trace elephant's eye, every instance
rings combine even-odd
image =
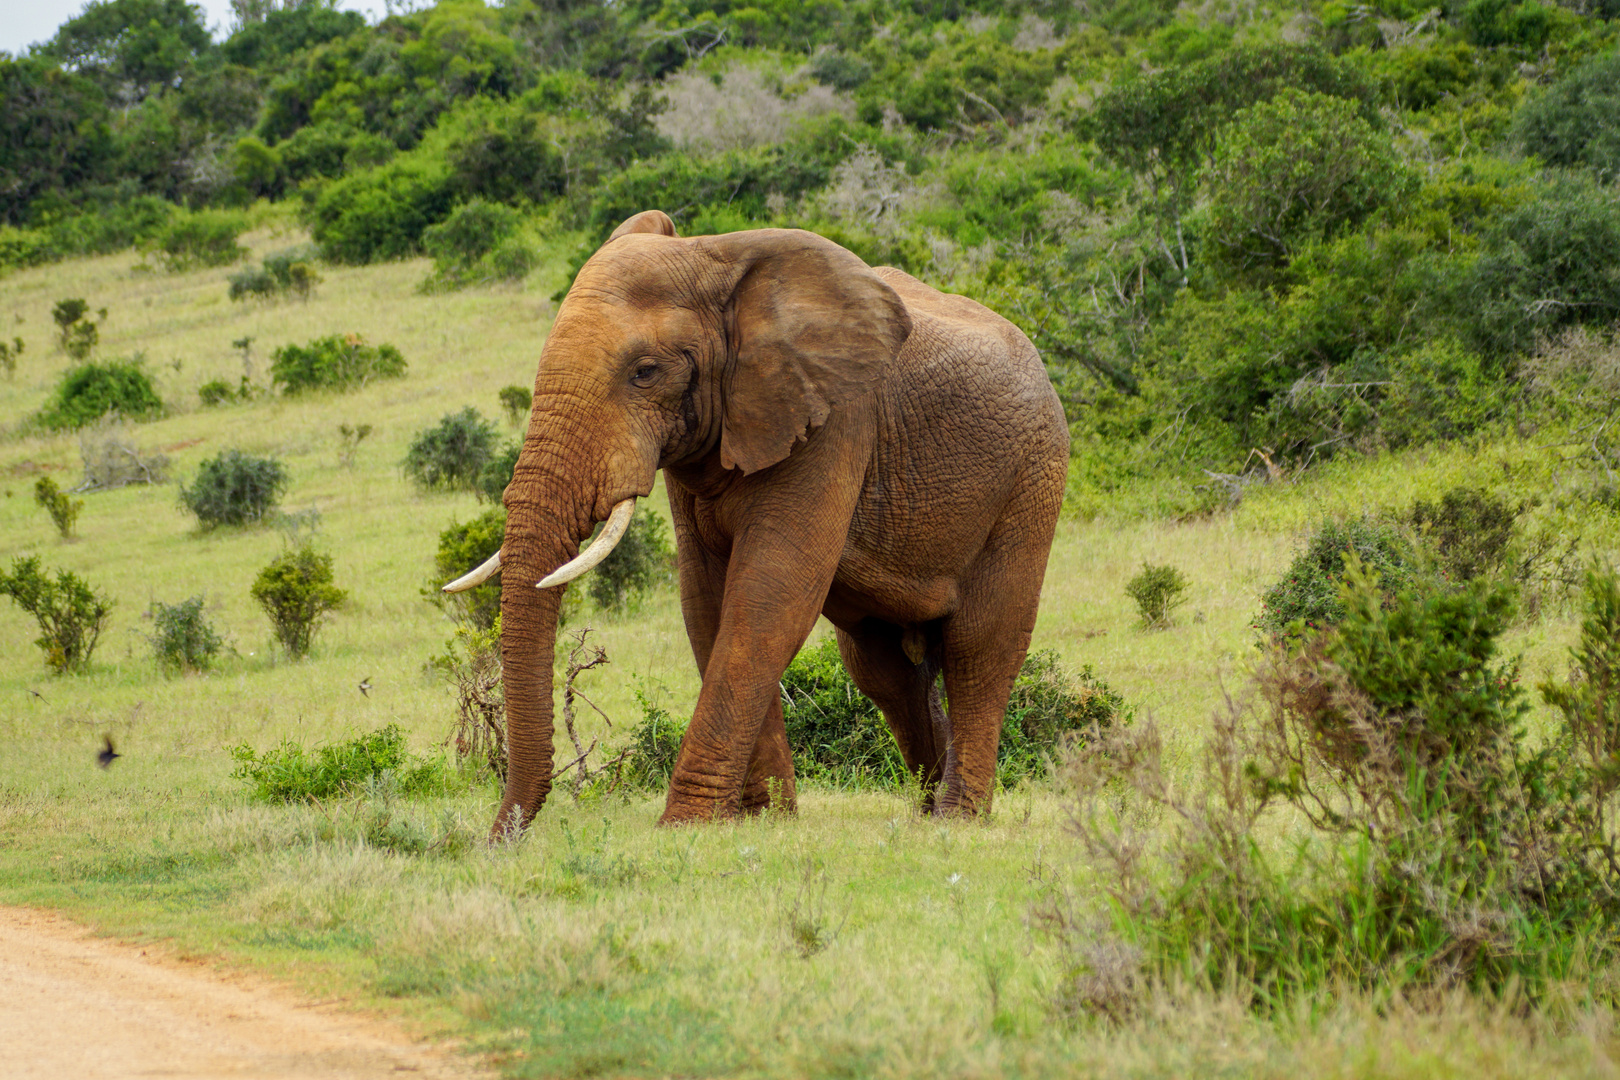
[[[658,365],[651,361],[643,361],[635,367],[631,381],[637,386],[647,386],[658,372]]]

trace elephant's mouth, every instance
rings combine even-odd
[[[632,496],[615,505],[600,536],[584,551],[537,583],[536,588],[548,588],[567,584],[588,572],[608,557],[626,533],[637,501]],[[468,590],[484,582],[500,570],[502,556],[498,550],[492,557],[469,573],[442,587],[442,592],[453,593]]]

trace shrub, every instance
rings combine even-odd
[[[0,368],[4,368],[8,381],[14,378],[18,359],[25,350],[25,342],[19,337],[14,337],[10,343],[0,339]]]
[[[40,477],[35,485],[34,498],[37,505],[47,510],[63,541],[72,539],[76,519],[83,507],[83,501],[71,499],[50,477]]]
[[[1100,735],[1115,726],[1129,723],[1133,714],[1122,696],[1097,677],[1089,664],[1075,674],[1063,668],[1055,651],[1044,650],[1028,656],[1014,684],[1004,719],[997,765],[997,782],[1008,791],[1024,782],[1046,778],[1052,764],[1073,750],[1075,742]]]
[[[1213,253],[1239,271],[1283,267],[1301,247],[1355,227],[1374,211],[1413,189],[1417,180],[1398,155],[1389,138],[1363,117],[1356,102],[1323,94],[1287,89],[1238,113],[1218,134],[1214,152],[1203,173],[1210,197],[1210,235]]]
[[[1174,610],[1184,603],[1189,582],[1179,570],[1170,565],[1150,565],[1144,561],[1142,571],[1126,584],[1125,591],[1137,604],[1142,627],[1150,629],[1170,627]]]
[[[480,472],[477,484],[477,494],[480,499],[498,505],[502,502],[504,491],[511,481],[521,449],[519,442],[509,441],[500,452],[492,456]]]
[[[272,352],[271,381],[289,395],[324,389],[341,391],[363,386],[374,379],[403,377],[408,366],[398,349],[388,344],[370,346],[359,333],[318,338],[305,346],[288,344]]]
[[[237,243],[237,237],[246,228],[246,220],[241,214],[226,211],[204,210],[191,213],[176,214],[154,243],[166,268],[177,272],[199,267],[209,267],[229,265],[243,258],[248,252]]]
[[[84,475],[78,490],[85,491],[114,490],[134,484],[152,485],[166,482],[169,459],[163,453],[145,453],[124,436],[116,424],[81,432],[79,439]]]
[[[668,539],[668,530],[663,518],[644,506],[632,519],[628,529],[609,556],[593,571],[588,584],[589,596],[603,612],[623,612],[657,584],[668,579],[673,552]]]
[[[189,488],[182,485],[179,495],[181,503],[195,515],[202,526],[208,528],[223,525],[240,525],[262,520],[274,507],[288,484],[285,469],[277,459],[256,457],[233,448],[201,463],[193,483]]]
[[[391,725],[344,742],[308,748],[289,740],[261,754],[244,743],[230,752],[237,764],[231,776],[250,785],[254,797],[265,802],[288,802],[334,798],[358,792],[368,781],[381,779],[386,773],[394,773],[404,794],[439,794],[445,786],[445,770],[442,761],[422,759],[409,753],[404,734],[397,725]]]
[[[1416,502],[1407,517],[1408,522],[1436,553],[1442,571],[1450,580],[1459,582],[1499,574],[1506,569],[1514,528],[1521,509],[1481,489],[1460,487],[1445,491],[1437,504],[1422,500]]]
[[[322,279],[314,267],[319,255],[319,250],[310,244],[266,255],[259,267],[249,267],[229,276],[229,298],[234,301],[249,298],[269,299],[289,294],[306,301]]]
[[[204,596],[197,595],[173,605],[154,602],[150,611],[154,629],[150,639],[158,662],[167,669],[181,671],[201,671],[207,668],[223,646],[223,641],[207,620],[204,610]]]
[[[475,627],[486,630],[494,625],[500,614],[500,575],[467,591],[445,598],[440,586],[471,571],[499,551],[503,542],[506,510],[497,506],[470,522],[453,524],[441,532],[434,563],[435,575],[424,594],[436,601],[443,598],[454,604]]]
[[[394,161],[380,167],[346,175],[323,188],[307,214],[313,236],[327,258],[335,262],[356,265],[408,257],[419,253],[424,229],[444,219],[451,209],[455,192],[444,161],[412,158]]]
[[[423,249],[435,259],[434,269],[421,288],[429,292],[491,282],[519,280],[540,264],[540,253],[523,232],[523,214],[509,206],[475,199],[456,208],[446,220],[425,230],[423,234]]]
[[[64,373],[52,399],[37,417],[41,425],[52,430],[76,429],[112,413],[133,420],[151,419],[162,413],[163,405],[144,367],[143,358],[138,355],[128,360],[84,363]]]
[[[620,777],[632,787],[647,790],[657,790],[668,786],[687,723],[674,719],[667,710],[654,702],[644,690],[638,689],[635,694],[643,714],[643,721],[632,729],[628,743],[621,755]]]
[[[500,650],[499,611],[487,630],[471,625],[458,625],[444,655],[430,659],[428,666],[442,672],[454,686],[457,703],[457,719],[449,740],[458,762],[472,762],[504,781],[508,765],[507,727]]]
[[[346,468],[353,468],[360,444],[374,431],[373,426],[367,423],[352,425],[343,422],[338,428],[340,440],[339,464]]]
[[[317,552],[307,545],[283,553],[262,569],[250,590],[252,596],[269,616],[276,636],[291,658],[307,656],[313,635],[323,615],[341,606],[348,594],[333,584],[332,559],[330,555]]]
[[[1525,100],[1517,110],[1514,129],[1525,150],[1552,166],[1583,167],[1611,177],[1620,172],[1620,130],[1614,119],[1620,112],[1620,50],[1613,49],[1584,61],[1545,90]]]
[[[1565,174],[1538,186],[1533,199],[1500,215],[1482,232],[1481,252],[1461,286],[1457,316],[1477,346],[1488,355],[1503,357],[1528,351],[1535,338],[1579,323],[1605,325],[1620,320],[1620,277],[1610,270],[1620,263],[1620,193],[1586,174]]]
[[[1533,1000],[1541,987],[1591,961],[1578,942],[1614,894],[1584,898],[1576,908],[1543,891],[1601,849],[1556,844],[1537,822],[1582,770],[1562,771],[1525,741],[1523,700],[1512,665],[1496,661],[1495,642],[1513,612],[1506,590],[1488,583],[1425,598],[1405,594],[1390,602],[1375,578],[1354,567],[1347,578],[1340,626],[1292,653],[1273,652],[1260,676],[1258,716],[1235,705],[1218,715],[1191,784],[1169,782],[1159,733],[1150,720],[1083,749],[1072,773],[1081,797],[1073,824],[1087,854],[1102,864],[1105,896],[1089,918],[1056,906],[1044,914],[1074,950],[1067,1004],[1117,1017],[1135,1007],[1146,987],[1188,978],[1260,1011],[1282,1010],[1330,987],[1385,988],[1408,994],[1465,987],[1497,993],[1522,979]],[[1258,840],[1275,828],[1263,818],[1274,803],[1284,803],[1315,832],[1283,853]],[[1140,813],[1183,823],[1154,844],[1120,843]]]
[[[477,489],[480,475],[494,454],[497,436],[496,426],[469,405],[459,412],[445,415],[437,425],[419,432],[409,448],[403,463],[404,472],[424,488]]]
[[[206,408],[213,408],[238,402],[248,402],[259,396],[260,391],[244,376],[239,378],[238,384],[234,388],[228,380],[216,379],[200,385],[197,391],[201,405]]]
[[[60,347],[72,358],[82,361],[89,355],[99,341],[99,322],[88,319],[88,303],[81,298],[69,298],[57,301],[53,308],[53,318],[58,326]],[[106,308],[98,310],[98,319],[105,320]]]
[[[782,676],[784,721],[799,780],[837,787],[879,787],[898,789],[913,783],[881,711],[857,689],[842,663],[835,638],[802,650]],[[1004,720],[997,765],[997,781],[1005,790],[1046,776],[1051,761],[1072,741],[1126,721],[1131,716],[1121,697],[1085,667],[1077,676],[1062,669],[1054,652],[1030,654],[1015,681]],[[686,726],[638,690],[643,716],[625,750],[625,776],[648,788],[667,783]]]
[[[515,426],[521,424],[528,416],[532,408],[532,391],[528,388],[517,385],[511,385],[498,390],[498,397],[501,405],[507,416],[509,423]]]
[[[87,666],[111,611],[112,602],[70,571],[58,571],[53,582],[41,571],[38,556],[15,558],[10,574],[0,573],[0,592],[8,596],[23,610],[34,617],[42,634],[35,642],[44,653],[46,665],[56,673],[81,670]]]
[[[1263,593],[1261,614],[1254,625],[1269,639],[1295,633],[1296,629],[1321,630],[1338,623],[1346,615],[1340,592],[1350,557],[1376,574],[1390,596],[1417,583],[1416,553],[1409,542],[1394,525],[1367,516],[1342,522],[1324,521],[1309,537],[1281,579]]]

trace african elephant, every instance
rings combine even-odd
[[[492,837],[526,826],[549,794],[553,764],[553,652],[562,585],[604,558],[663,468],[672,513],[683,615],[703,684],[676,763],[661,822],[675,824],[795,804],[794,775],[778,688],[783,672],[823,613],[835,627],[842,656],[855,683],[880,706],[934,813],[973,813],[990,805],[1003,713],[1029,643],[1066,477],[1069,438],[1062,410],[1035,348],[1016,327],[974,301],[935,290],[895,268],[870,268],[854,254],[811,232],[771,229],[681,239],[664,213],[648,210],[626,221],[579,271],[540,353],[529,427],[504,500],[509,514],[501,552],[446,590],[463,589],[502,572],[502,652],[509,730],[509,773]],[[579,546],[605,518],[603,534],[581,555]],[[950,709],[942,710],[937,685],[941,672]]]

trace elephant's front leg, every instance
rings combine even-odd
[[[684,620],[700,677],[707,669],[719,631],[726,578],[727,560],[703,548],[693,521],[693,496],[673,482],[667,487],[678,546],[680,591]],[[771,700],[756,741],[740,801],[740,811],[751,814],[771,809],[788,813],[796,811],[796,784],[791,752],[787,740],[780,696],[775,694]]]
[[[779,699],[781,677],[814,626],[834,577],[853,509],[854,491],[822,489],[806,500],[796,500],[803,514],[789,510],[751,521],[734,535],[712,648],[704,666],[703,686],[673,772],[663,823],[697,821],[732,815],[765,797],[771,776],[792,775]],[[752,767],[758,783],[744,798]]]

